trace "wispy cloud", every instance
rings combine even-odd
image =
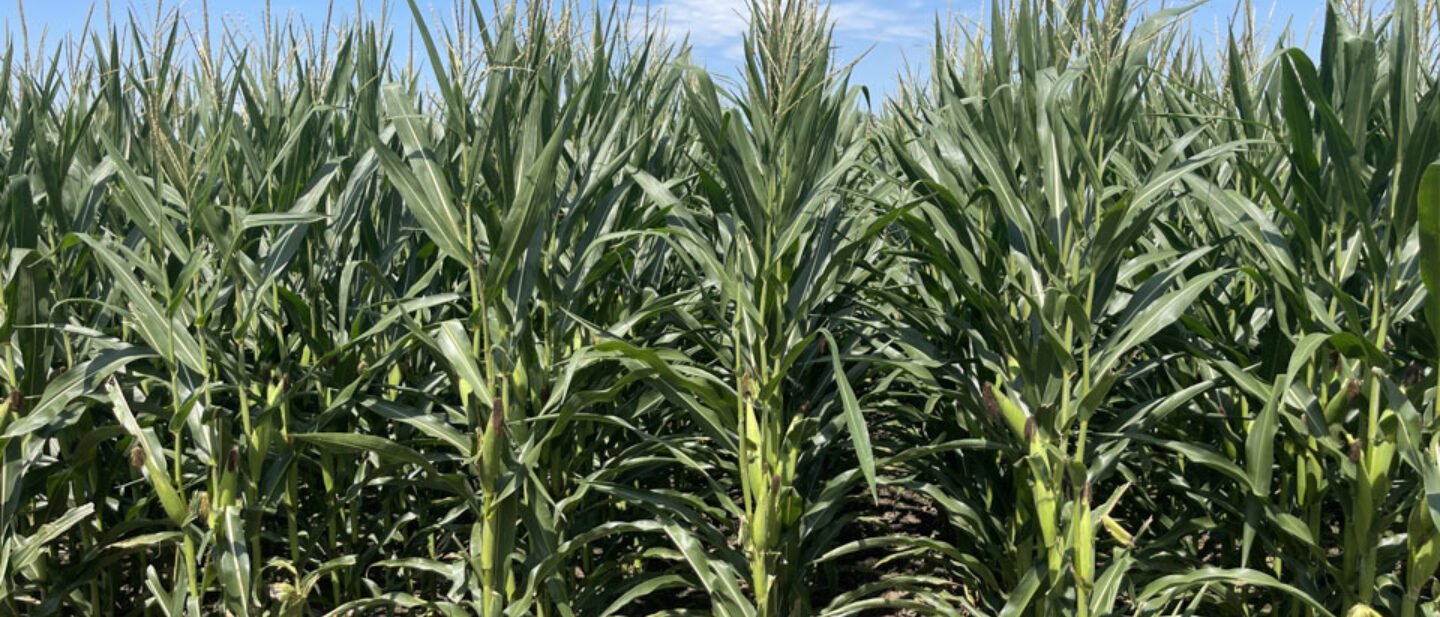
[[[667,31],[678,37],[688,35],[692,43],[699,46],[712,47],[722,46],[741,37],[747,27],[748,5],[744,0],[667,0],[660,5],[657,12]]]
[[[831,15],[835,22],[837,34],[852,38],[859,43],[904,43],[927,40],[931,32],[932,14],[919,2],[904,3],[896,2],[884,5],[866,0],[835,2],[831,7]]]
[[[837,44],[865,46],[877,43],[904,43],[922,41],[928,36],[931,16],[920,1],[882,3],[875,0],[841,0],[830,5],[830,17],[834,21]],[[741,54],[741,40],[747,28],[749,4],[746,0],[663,0],[656,13],[669,33],[677,38],[687,36],[696,47],[718,52],[730,59]]]

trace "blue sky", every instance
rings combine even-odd
[[[923,67],[936,15],[972,20],[982,17],[991,0],[834,0],[831,4],[839,58],[846,60],[865,54],[855,68],[854,80],[882,93],[893,89],[894,76],[908,64]],[[740,40],[745,28],[745,0],[649,0],[650,10],[663,18],[672,37],[688,33],[698,60],[715,72],[727,73],[740,63]],[[88,5],[84,0],[29,0],[24,2],[25,21],[33,44],[44,30],[53,41],[57,33],[74,32],[83,25]],[[1288,22],[1302,38],[1319,16],[1322,0],[1252,0],[1262,26],[1274,34]],[[1191,13],[1195,32],[1206,37],[1224,36],[1238,0],[1211,0]],[[224,15],[258,27],[263,17],[264,0],[209,0],[211,19]],[[313,23],[323,23],[329,0],[272,0],[273,12],[290,12]],[[19,37],[20,5],[14,0],[0,0],[0,17],[11,37]],[[116,14],[130,6],[147,21],[155,14],[156,0],[109,0]],[[164,0],[164,8],[178,7],[183,14],[199,19],[201,0]],[[407,23],[409,12],[404,0],[390,0],[388,13],[396,25]],[[450,14],[452,0],[420,0],[421,8],[428,7],[444,17]],[[355,0],[335,0],[337,14],[354,15]],[[381,0],[364,0],[364,10],[374,15],[380,14]],[[1133,0],[1150,8],[1160,8],[1160,1]],[[100,1],[96,13],[103,15],[104,0]],[[481,6],[491,6],[491,0],[481,0]]]

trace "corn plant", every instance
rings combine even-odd
[[[845,271],[869,252],[878,227],[864,192],[864,171],[856,166],[864,150],[854,91],[847,84],[847,68],[832,66],[828,16],[810,2],[751,4],[754,19],[745,40],[744,88],[733,96],[734,109],[727,108],[715,83],[702,72],[692,78],[684,100],[699,144],[693,181],[667,183],[641,171],[636,175],[654,199],[672,208],[672,244],[696,278],[697,291],[685,307],[695,322],[674,359],[654,358],[647,363],[690,410],[706,439],[728,456],[713,464],[730,470],[739,489],[739,504],[729,494],[715,495],[736,522],[743,562],[732,553],[726,566],[694,560],[692,565],[724,592],[716,611],[732,615],[810,615],[806,554],[835,506],[835,487],[825,487],[808,444],[833,426],[848,434],[857,469],[840,487],[862,480],[875,495],[876,469],[867,426],[842,354],[856,347],[840,343],[856,308],[841,296],[845,288],[864,280]],[[646,350],[625,349],[633,364],[651,359]],[[748,598],[738,594],[744,582],[749,583]],[[740,583],[733,570],[749,573]]]
[[[926,76],[905,76],[890,98],[853,83],[848,58],[836,57],[830,8],[809,0],[752,1],[736,81],[717,76],[642,6],[458,2],[444,21],[407,2],[409,37],[366,18],[309,25],[266,18],[258,31],[162,8],[152,15],[96,15],[81,33],[35,46],[22,22],[0,63],[0,615],[441,615],[520,616],[1161,615],[1440,615],[1440,444],[1434,396],[1440,347],[1440,40],[1436,2],[1328,3],[1312,53],[1288,30],[1266,37],[1243,6],[1235,29],[1211,44],[1186,25],[1192,11],[1113,0],[995,0],[982,23],[938,25]]]
[[[978,40],[966,52],[978,69],[961,73],[967,58],[935,57],[934,107],[898,115],[892,151],[905,184],[935,201],[905,218],[909,239],[921,250],[907,312],[942,354],[935,359],[950,364],[943,387],[954,404],[984,413],[965,428],[1003,446],[1002,459],[1014,457],[1014,472],[997,478],[986,505],[1009,509],[996,540],[1015,542],[1016,557],[999,573],[981,564],[983,577],[1010,589],[1006,606],[1017,611],[1034,601],[1038,615],[1060,610],[1078,615],[1105,614],[1114,607],[1117,578],[1130,561],[1123,551],[1097,574],[1096,531],[1125,493],[1125,485],[1113,485],[1109,495],[1095,493],[1109,474],[1105,457],[1119,456],[1125,446],[1091,432],[1092,419],[1127,373],[1147,370],[1133,358],[1163,354],[1144,350],[1228,269],[1195,270],[1193,266],[1210,248],[1176,243],[1152,226],[1164,210],[1194,206],[1182,180],[1217,165],[1236,145],[1196,143],[1203,127],[1179,134],[1163,124],[1139,122],[1152,88],[1146,65],[1152,46],[1168,44],[1160,29],[1170,14],[1154,14],[1120,38],[1127,19],[1122,4],[1091,13],[1082,2],[1070,6],[1017,3],[1009,23],[997,16],[984,47]],[[1161,407],[1193,393],[1183,390],[1152,402]],[[1164,147],[1150,148],[1149,132],[1170,140]]]
[[[933,469],[950,493],[973,494],[973,502],[955,504],[960,547],[980,554],[955,565],[1005,597],[1003,609],[1088,614],[1113,612],[1126,582],[1159,565],[1134,550],[1153,519],[1121,524],[1120,516],[1157,461],[1174,455],[1236,482],[1220,508],[1236,527],[1165,521],[1154,550],[1191,533],[1215,534],[1233,567],[1161,577],[1132,592],[1138,605],[1157,608],[1222,580],[1270,587],[1294,613],[1368,605],[1375,596],[1379,540],[1374,521],[1404,519],[1417,497],[1384,503],[1397,440],[1419,440],[1419,412],[1385,398],[1373,362],[1389,368],[1384,332],[1416,310],[1415,253],[1408,225],[1387,238],[1304,225],[1289,205],[1301,189],[1329,202],[1308,220],[1337,213],[1351,228],[1376,229],[1414,205],[1417,171],[1436,155],[1409,133],[1434,107],[1410,85],[1426,77],[1401,61],[1389,87],[1375,88],[1374,62],[1380,50],[1400,59],[1419,57],[1416,33],[1397,20],[1390,38],[1362,42],[1330,10],[1321,64],[1355,70],[1355,86],[1407,99],[1374,107],[1405,112],[1404,120],[1378,124],[1397,131],[1393,147],[1416,156],[1409,171],[1385,154],[1384,173],[1314,163],[1289,193],[1271,181],[1290,167],[1256,155],[1312,152],[1320,126],[1333,127],[1334,147],[1360,151],[1324,100],[1371,109],[1365,94],[1319,99],[1320,88],[1336,93],[1344,79],[1272,75],[1270,66],[1310,66],[1303,52],[1283,49],[1264,67],[1267,87],[1290,106],[1251,99],[1252,79],[1232,41],[1227,82],[1184,57],[1187,41],[1161,29],[1162,11],[1129,27],[1124,2],[1091,11],[1084,3],[995,5],[987,41],[974,40],[958,55],[938,55],[929,89],[896,110],[890,142],[901,185],[933,203],[905,219],[908,238],[920,252],[911,293],[897,299],[914,328],[943,343],[933,350],[939,398],[961,414],[942,431],[986,436],[987,442],[956,445],[951,465],[987,481],[971,489]],[[1314,394],[1286,395],[1317,370],[1309,363],[1322,345],[1341,355],[1372,391],[1373,426],[1390,426],[1369,472],[1345,503],[1365,532],[1350,532],[1339,573],[1330,585],[1283,550],[1262,567],[1251,553],[1260,541],[1320,537],[1324,485],[1339,479],[1304,461],[1283,466],[1304,471],[1282,480],[1275,475],[1275,441],[1288,405],[1299,407],[1287,425],[1305,436],[1321,414]],[[1280,241],[1289,230],[1316,239],[1336,256],[1317,277],[1338,290],[1368,250],[1386,251],[1367,280],[1389,280],[1398,297],[1375,295],[1367,326],[1345,333],[1307,284],[1286,278],[1287,300],[1262,295],[1261,287],[1292,254]],[[1181,427],[1175,413],[1202,408],[1235,420],[1214,452],[1193,426]],[[1371,178],[1383,202],[1321,188],[1323,177]],[[1292,490],[1313,499],[1309,528],[1272,498]],[[1331,424],[1355,402],[1358,382],[1343,393],[1331,388]],[[1291,317],[1331,325],[1313,334],[1265,322]],[[1329,443],[1330,451],[1363,466],[1366,446]],[[1016,460],[1011,469],[990,467],[995,443]],[[1307,132],[1287,149],[1270,145],[1298,126]],[[1113,541],[1108,565],[1095,554],[1102,533]],[[1405,458],[1421,474],[1428,464],[1414,448]],[[1287,221],[1248,201],[1263,195]],[[983,560],[1013,553],[998,573]],[[1184,91],[1150,81],[1152,76],[1187,84]],[[1215,511],[1214,493],[1193,505]],[[1195,117],[1233,117],[1221,126]],[[1189,332],[1160,337],[1179,322]],[[1147,509],[1163,504],[1147,489]],[[1431,566],[1413,563],[1423,581]],[[1339,598],[1322,591],[1349,587]],[[1354,55],[1342,60],[1342,39]],[[1360,304],[1336,298],[1334,307]]]

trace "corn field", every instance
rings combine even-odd
[[[753,0],[737,76],[711,75],[641,7],[467,1],[445,22],[410,2],[416,25],[408,45],[387,24],[362,18],[313,26],[269,19],[259,31],[170,16],[92,21],[82,37],[40,46],[12,31],[0,67],[0,615],[593,617],[1098,616],[1440,617],[1440,294],[1440,184],[1440,8],[1434,0],[1329,3],[1311,45],[1261,32],[1244,13],[1215,44],[1189,25],[1187,10],[1113,0],[994,0],[976,23],[937,17],[928,67],[884,98],[850,80],[851,59],[834,57],[830,10],[814,0]]]

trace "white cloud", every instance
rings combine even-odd
[[[900,43],[922,41],[929,37],[932,15],[918,2],[897,2],[886,5],[874,0],[841,0],[830,4],[830,16],[835,25],[837,43],[845,44]],[[728,58],[737,58],[741,53],[741,40],[747,28],[749,4],[746,0],[663,0],[656,12],[668,32],[677,38],[688,35],[691,43],[698,47],[718,51]]]
[[[853,36],[857,42],[899,43],[927,39],[930,34],[932,14],[913,4],[903,7],[897,3],[889,7],[883,7],[866,0],[835,2],[831,7],[831,16],[835,23],[837,33]]]
[[[747,30],[748,6],[746,0],[667,0],[660,5],[658,13],[666,29],[677,37],[687,35],[694,45],[707,47],[722,47],[736,42]]]

